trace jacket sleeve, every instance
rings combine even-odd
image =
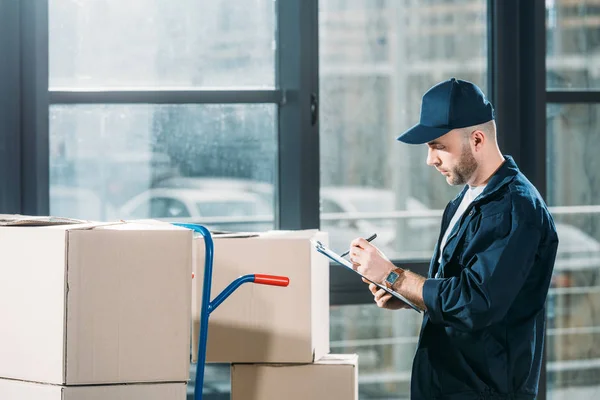
[[[516,213],[513,205],[511,212],[511,227],[509,233],[501,238],[490,237],[485,239],[480,250],[469,261],[458,277],[425,280],[423,291],[423,297],[430,320],[434,323],[448,325],[464,331],[474,331],[488,326],[504,318],[507,312],[526,280],[533,265],[542,234],[541,229],[523,216],[523,209]]]

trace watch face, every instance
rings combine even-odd
[[[399,275],[395,272],[393,271],[387,276],[386,281],[389,282],[391,284],[395,283]]]

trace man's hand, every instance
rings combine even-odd
[[[409,308],[409,306],[397,298],[388,293],[382,289],[380,289],[374,284],[367,281],[363,278],[364,283],[369,283],[369,288],[371,292],[374,296],[374,299],[378,307],[390,310],[397,310],[407,308]]]
[[[384,282],[390,272],[395,269],[394,264],[389,261],[382,252],[373,245],[362,238],[359,238],[352,241],[350,251],[350,259],[355,269],[356,270],[370,280],[381,284]]]

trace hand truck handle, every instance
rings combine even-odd
[[[290,281],[288,277],[260,274],[254,274],[254,283],[259,284],[275,286],[286,287],[288,286]]]

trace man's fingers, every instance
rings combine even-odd
[[[355,238],[351,243],[351,247],[356,247],[364,249],[365,248],[369,246],[371,246],[370,243],[363,238]]]
[[[386,294],[377,300],[376,301],[378,307],[383,308],[385,308],[384,307],[392,296],[390,294],[386,293]]]
[[[374,294],[375,300],[377,301],[383,297],[385,295],[392,296],[384,290],[383,289],[379,289],[377,286],[373,285],[373,286],[376,290],[374,293],[372,289],[372,291]]]
[[[350,245],[351,250],[354,247],[359,247],[359,245],[361,238],[357,238],[353,240],[352,241]]]
[[[379,289],[375,284],[371,283],[369,285],[369,289],[374,296],[376,295]]]
[[[360,259],[358,252],[353,249],[357,249],[355,248],[351,248],[349,255],[349,257],[350,261],[356,264],[360,263],[359,262],[359,257]]]

